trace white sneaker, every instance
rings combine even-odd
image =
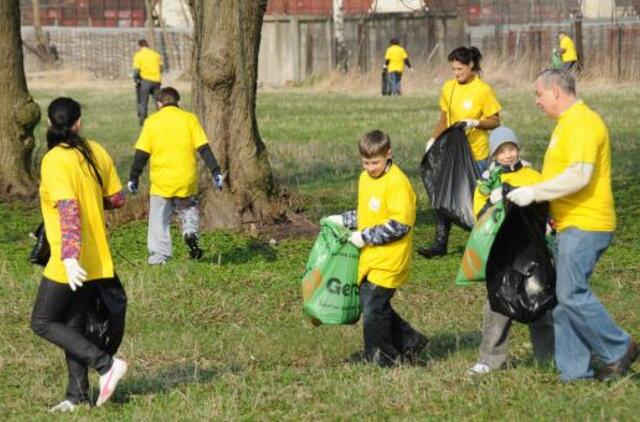
[[[491,372],[491,368],[487,365],[482,363],[477,363],[467,371],[467,375],[470,376],[482,375]]]
[[[63,401],[57,405],[49,409],[49,412],[56,413],[60,413],[73,412],[77,409],[78,405],[77,405],[72,402],[68,400]]]
[[[111,396],[120,380],[125,374],[127,370],[127,366],[126,362],[118,358],[114,358],[111,369],[104,375],[100,376],[99,383],[100,393],[96,405],[98,407],[105,403]]]

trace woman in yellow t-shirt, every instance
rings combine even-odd
[[[113,356],[122,340],[126,302],[124,291],[114,271],[106,233],[103,209],[121,207],[124,201],[124,194],[111,157],[99,144],[79,136],[81,125],[81,105],[69,97],[54,99],[48,108],[49,127],[47,133],[48,151],[41,162],[40,202],[51,256],[44,270],[32,313],[31,326],[35,333],[64,350],[68,369],[68,385],[65,399],[50,410],[60,412],[74,411],[80,403],[90,401],[87,367],[95,368],[100,374],[100,391],[96,405],[100,406],[110,397],[128,367],[124,361]],[[109,344],[102,349],[84,336],[87,313],[95,304],[99,294],[109,312]],[[103,298],[108,294],[109,300]]]
[[[476,47],[458,47],[451,52],[448,57],[454,78],[444,83],[439,103],[440,111],[440,117],[434,129],[432,136],[427,143],[427,150],[448,127],[460,122],[464,123],[472,154],[480,172],[486,169],[489,156],[488,131],[501,125],[499,114],[501,107],[492,88],[480,78],[481,69],[480,64],[482,55]],[[426,258],[446,255],[451,222],[440,214],[436,212],[436,241],[430,248],[419,248],[418,252]]]

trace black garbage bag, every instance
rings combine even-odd
[[[93,300],[86,310],[85,329],[84,336],[97,346],[112,356],[115,355],[123,339],[125,325],[127,302],[127,298],[126,293],[117,275],[112,279],[95,281],[85,284],[82,288],[91,288],[95,289],[96,293]]]
[[[555,285],[556,277],[552,253],[550,252],[545,239],[545,229],[549,203],[535,204],[525,207],[519,207],[511,203],[507,202],[505,219],[497,234],[488,257],[486,268],[486,280],[490,305],[492,310],[523,323],[529,323],[539,318],[542,314],[556,305]]]
[[[454,125],[442,133],[424,156],[421,163],[421,174],[424,185],[430,199],[431,205],[434,210],[446,216],[448,220],[468,231],[472,229],[475,222],[473,211],[473,194],[480,175],[473,159],[467,137],[461,125]]]
[[[45,227],[42,221],[36,229],[32,234],[36,241],[28,257],[28,260],[30,263],[42,266],[46,266],[50,258],[50,247],[46,235]]]
[[[391,87],[389,81],[389,77],[388,72],[386,67],[382,69],[381,80],[381,92],[382,96],[386,96],[391,95]]]

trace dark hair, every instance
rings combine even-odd
[[[168,105],[172,105],[177,106],[180,100],[180,96],[178,91],[172,87],[163,87],[159,92],[157,96],[157,101],[164,106]]]
[[[141,47],[147,47],[148,45],[148,43],[146,39],[140,39],[138,42],[138,46]]]
[[[400,44],[399,39],[394,37],[390,40],[390,44],[394,45],[398,45]]]
[[[468,65],[473,61],[472,71],[481,71],[480,62],[482,55],[478,48],[474,47],[466,47],[462,46],[455,49],[449,53],[448,58],[448,62],[456,61]]]
[[[94,156],[86,140],[80,136],[77,132],[72,129],[73,125],[81,118],[81,107],[79,103],[71,98],[65,97],[58,97],[49,104],[48,111],[48,116],[50,123],[46,136],[48,149],[50,150],[58,146],[65,148],[73,148],[80,152],[87,162],[98,182],[102,186],[103,182],[102,178],[97,168]]]
[[[391,141],[389,136],[385,133],[379,130],[374,130],[367,133],[360,139],[359,146],[359,151],[362,157],[371,158],[388,152],[391,147]]]

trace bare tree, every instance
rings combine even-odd
[[[333,0],[333,15],[334,33],[336,45],[336,68],[344,73],[348,72],[348,50],[346,44],[344,32],[344,21],[343,0]]]
[[[157,1],[155,0],[145,0],[145,8],[146,16],[145,25],[147,32],[146,36],[150,47],[156,49],[154,26],[155,8]]]
[[[2,0],[0,4],[0,69],[0,111],[0,179],[0,199],[7,200],[32,196],[36,190],[36,184],[35,179],[31,173],[31,156],[34,146],[33,130],[40,119],[40,108],[33,100],[27,89],[23,63],[22,43],[20,29],[20,13],[19,0]]]
[[[276,189],[265,145],[259,135],[255,113],[258,55],[263,17],[268,0],[239,1],[235,0],[189,0],[194,22],[193,80],[192,89],[194,106],[212,145],[223,171],[227,173],[227,189],[220,193],[206,191],[204,201],[203,224],[204,228],[223,227],[235,227],[245,224],[259,224],[271,222],[279,213],[279,208],[276,204]]]

